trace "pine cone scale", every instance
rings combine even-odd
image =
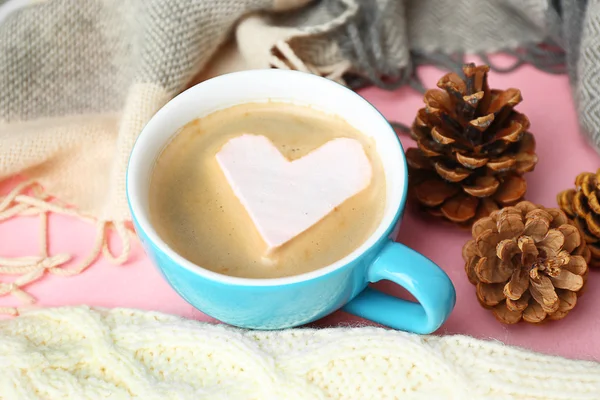
[[[475,272],[475,267],[477,264],[479,260],[475,257],[470,257],[472,258],[469,258],[465,265],[465,271],[470,282],[471,283],[475,285],[478,283],[478,278]]]
[[[447,132],[442,133],[441,130],[444,128],[438,127],[434,127],[431,131],[431,135],[434,140],[438,143],[442,145],[447,145],[456,142],[456,139],[453,138],[451,133],[447,133]]]
[[[598,215],[590,211],[585,217],[585,221],[588,229],[592,235],[597,236],[595,237],[600,237],[600,219]]]
[[[508,106],[512,108],[517,105],[522,101],[522,98],[520,90],[511,88],[504,91],[492,91],[492,99],[491,103],[488,108],[488,112],[491,113],[496,114],[504,109]]]
[[[579,255],[570,255],[568,264],[564,266],[565,269],[573,273],[578,275],[583,276],[587,269],[587,263],[584,257]]]
[[[423,140],[418,142],[419,150],[423,152],[426,157],[437,157],[442,155],[443,149],[441,145],[433,140]]]
[[[473,169],[473,170],[481,167],[486,165],[490,158],[484,157],[470,156],[470,155],[457,152],[455,156],[457,161],[462,165],[467,168]]]
[[[555,288],[564,289],[576,292],[580,290],[583,286],[584,282],[582,277],[569,271],[565,269],[561,269],[559,275],[555,277],[549,277],[552,283]]]
[[[453,169],[445,165],[441,162],[435,162],[434,167],[437,173],[445,180],[453,183],[460,182],[466,179],[470,175],[470,171],[466,169],[458,167]]]
[[[594,191],[595,192],[591,192],[588,196],[588,204],[592,211],[596,214],[600,214],[600,204],[597,193]]]
[[[523,316],[525,312],[517,311],[513,311],[508,308],[505,302],[503,302],[494,307],[493,312],[496,318],[501,321],[507,324],[515,324],[519,322]]]
[[[475,185],[471,186],[463,186],[463,191],[474,197],[483,198],[489,197],[495,193],[500,185],[500,183],[497,179],[492,176],[485,176],[479,177],[475,180]]]
[[[496,134],[496,140],[502,140],[513,143],[518,142],[523,139],[523,135],[528,128],[529,122],[525,116],[521,114],[519,114],[521,121],[517,120],[517,119],[510,121],[507,127],[500,129]],[[524,123],[525,120],[528,123]]]
[[[535,301],[540,304],[545,313],[552,313],[558,310],[559,304],[559,300],[552,282],[549,277],[541,275],[538,279],[530,279],[530,292]]]
[[[503,172],[510,171],[517,163],[516,157],[508,156],[502,156],[504,157],[497,158],[492,160],[487,163],[487,167],[493,171],[499,172]]]
[[[522,268],[516,268],[513,272],[510,279],[504,288],[503,292],[507,298],[513,301],[519,300],[528,291],[530,283],[529,280],[529,274],[527,270]]]
[[[527,185],[525,180],[521,177],[517,175],[512,175],[505,178],[500,186],[494,195],[494,198],[499,205],[505,206],[513,204],[521,199],[524,195],[527,189]]]
[[[585,218],[591,210],[587,203],[587,198],[583,192],[578,192],[574,194],[573,201],[573,209],[577,215],[582,218]]]
[[[442,204],[449,198],[453,197],[460,189],[438,179],[432,179],[422,182],[416,189],[416,196],[420,201],[429,206],[436,206]]]
[[[494,232],[493,228],[489,228],[479,234],[475,239],[476,244],[479,257],[493,257],[496,252],[496,245],[498,242],[499,236],[498,232]]]
[[[529,292],[525,292],[523,296],[516,300],[513,300],[509,298],[506,299],[506,306],[510,311],[517,312],[523,312],[527,307],[528,306],[530,297]]]
[[[573,309],[577,302],[577,295],[573,291],[565,290],[559,290],[558,293],[560,299],[560,303],[559,310],[563,312],[567,312]]]
[[[479,283],[476,288],[477,297],[481,304],[486,307],[491,307],[495,306],[505,299],[502,292],[503,286],[500,284],[493,284]]]
[[[580,233],[575,226],[565,223],[560,225],[558,229],[562,233],[564,240],[564,244],[563,242],[562,248],[569,253],[570,253],[580,246],[581,242],[581,237]]]
[[[510,263],[513,261],[513,257],[519,254],[520,250],[517,242],[513,239],[503,239],[497,244],[496,249],[496,256],[502,261],[506,263]]]
[[[530,305],[524,310],[523,315],[523,320],[530,323],[536,324],[541,322],[547,317],[547,313],[544,311],[542,306],[536,302],[528,304]]]
[[[476,214],[479,203],[477,199],[473,197],[468,197],[464,195],[457,195],[445,201],[441,207],[440,210],[445,217],[454,222],[463,223],[472,219]]]
[[[588,247],[592,255],[592,259],[595,260],[599,260],[600,258],[600,246],[597,245],[599,244],[593,243],[588,243]],[[593,263],[592,263],[592,265],[597,265]]]
[[[475,275],[481,282],[490,284],[507,282],[505,281],[512,276],[513,269],[511,264],[502,262],[496,258],[492,258],[482,257],[475,266]]]

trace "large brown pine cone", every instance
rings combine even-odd
[[[587,278],[590,253],[577,228],[561,210],[541,207],[524,200],[515,206],[501,209],[477,221],[472,227],[473,240],[468,241],[463,248],[463,257],[466,263],[465,268],[469,281],[476,286],[476,294],[481,306],[491,309],[498,320],[507,324],[513,324],[523,320],[530,323],[539,323],[547,319],[555,320],[564,318],[575,305]]]
[[[586,172],[579,174],[576,178],[575,183],[576,189],[572,189],[566,190],[558,194],[557,199],[560,208],[571,218],[572,218],[581,231],[591,253],[590,267],[600,267],[600,169],[595,173]]]
[[[418,148],[408,148],[406,153],[410,176],[409,183],[420,204],[431,214],[444,217],[454,222],[467,225],[501,207],[514,204],[523,198],[527,187],[523,174],[534,169],[537,162],[534,136],[526,130],[531,126],[526,116],[513,109],[522,99],[519,89],[490,90],[487,81],[488,66],[477,66],[469,64],[463,67],[464,79],[454,73],[450,73],[441,78],[436,86],[444,90],[434,89],[427,91],[424,97],[426,108],[420,109],[412,127],[411,135],[417,142]]]

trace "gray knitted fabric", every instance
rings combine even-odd
[[[493,68],[500,72],[512,70],[525,62],[551,73],[568,73],[571,81],[582,131],[600,153],[600,79],[600,0],[498,0],[494,1],[466,0],[447,1],[443,0],[358,0],[359,10],[349,22],[329,35],[339,46],[344,58],[350,59],[356,75],[351,83],[356,85],[373,84],[390,90],[408,83],[423,89],[414,79],[414,67],[420,64],[432,64],[459,71],[464,53],[481,54],[486,61],[485,53],[508,52],[517,56],[518,62],[511,68]],[[341,0],[324,0],[330,10],[339,10],[346,3]]]
[[[178,91],[206,63],[217,48],[225,39],[235,21],[248,12],[270,7],[273,0],[225,1],[221,2],[177,0],[161,1],[124,1],[120,0],[86,1],[84,5],[74,0],[51,0],[32,5],[12,13],[0,25],[0,85],[2,92],[0,99],[0,120],[29,120],[37,118],[122,110],[127,93],[126,88],[134,81],[157,83],[171,93]]]

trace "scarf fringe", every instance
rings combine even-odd
[[[9,282],[0,281],[0,297],[11,295],[18,299],[22,305],[18,307],[0,307],[0,314],[17,316],[21,310],[30,308],[38,300],[24,288],[36,282],[48,273],[65,277],[78,275],[92,265],[101,255],[111,263],[119,265],[127,261],[131,251],[131,236],[134,232],[125,225],[124,221],[110,221],[98,220],[82,214],[76,210],[57,200],[52,198],[45,192],[40,184],[34,181],[27,181],[19,184],[8,194],[0,199],[0,222],[19,216],[39,216],[39,255],[35,256],[11,257],[0,257],[0,275],[9,275],[17,277]],[[92,247],[87,256],[78,264],[74,266],[66,266],[72,258],[70,254],[64,253],[49,255],[48,226],[48,213],[53,213],[77,218],[92,223],[96,226],[96,237]],[[109,232],[112,228],[116,232],[122,243],[122,249],[120,254],[114,254],[109,247]]]
[[[334,64],[325,66],[317,66],[304,61],[298,57],[286,40],[279,40],[273,47],[269,61],[270,66],[277,69],[292,70],[309,73],[327,78],[343,85],[347,86],[343,76],[352,66],[349,60],[344,60]]]

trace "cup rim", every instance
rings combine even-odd
[[[129,157],[126,173],[126,196],[132,219],[152,245],[161,251],[179,267],[208,279],[231,285],[242,286],[259,286],[263,287],[295,284],[316,279],[343,268],[359,258],[377,243],[386,238],[394,228],[404,210],[407,197],[408,185],[408,169],[404,150],[400,139],[387,119],[377,108],[359,94],[345,86],[326,78],[312,74],[293,70],[269,69],[257,69],[226,73],[199,83],[187,89],[171,99],[150,118],[136,139]],[[207,83],[230,79],[234,76],[241,76],[247,79],[253,79],[255,75],[261,75],[266,73],[292,75],[291,79],[307,79],[318,85],[324,85],[335,86],[349,96],[355,96],[364,107],[372,109],[383,120],[398,147],[401,163],[404,169],[405,176],[402,187],[397,197],[391,200],[391,205],[396,211],[383,231],[381,227],[385,222],[385,216],[369,237],[359,246],[346,256],[328,265],[301,274],[277,278],[247,278],[231,276],[209,270],[186,259],[169,246],[158,234],[150,222],[140,201],[140,195],[130,183],[138,172],[139,167],[136,163],[141,151],[141,144],[148,135],[148,130],[154,125],[159,124],[161,119],[167,118],[172,109],[190,92]],[[373,238],[377,233],[377,238]]]

